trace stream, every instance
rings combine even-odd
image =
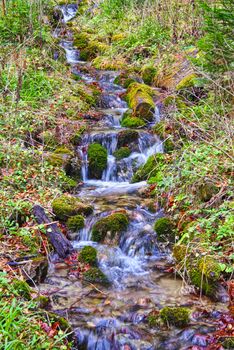
[[[120,121],[128,105],[120,97],[125,90],[113,82],[118,72],[96,70],[89,74],[80,69],[85,66],[89,67],[89,63],[79,61],[79,52],[73,47],[71,38],[61,40],[61,47],[65,50],[67,62],[71,65],[71,71],[82,79],[87,85],[94,82],[98,83],[105,98],[97,110],[105,116],[94,124],[91,131],[83,135],[82,145],[76,148],[82,160],[82,171],[83,183],[76,195],[94,206],[94,213],[86,219],[85,228],[77,232],[72,243],[77,252],[88,244],[94,246],[98,252],[98,265],[111,282],[111,286],[99,286],[95,288],[89,284],[85,284],[70,271],[65,263],[57,263],[52,259],[46,280],[40,287],[41,292],[52,292],[52,310],[68,319],[73,328],[77,342],[74,349],[101,350],[142,350],[165,349],[169,350],[190,349],[206,349],[208,335],[214,331],[221,310],[226,310],[226,304],[215,303],[205,297],[200,297],[191,290],[182,279],[169,272],[165,272],[173,263],[169,249],[163,249],[157,242],[157,236],[152,226],[156,219],[163,216],[163,209],[153,213],[148,209],[147,202],[141,195],[147,184],[143,182],[131,184],[130,180],[135,171],[153,154],[164,152],[161,140],[151,132],[152,125],[160,120],[160,111],[156,108],[154,122],[143,129],[138,130],[138,141],[132,145],[130,156],[119,161],[113,155],[118,146],[120,132],[124,130],[120,125]],[[104,217],[116,210],[124,210],[129,214],[130,222],[127,231],[123,233],[117,246],[100,244],[91,241],[92,226],[100,217]],[[150,328],[146,320],[148,314],[155,309],[159,310],[165,306],[188,306],[192,311],[190,326],[184,329],[162,327],[158,328]],[[95,142],[104,146],[108,153],[108,163],[100,181],[89,177],[87,157],[87,146]],[[60,7],[63,14],[63,26],[75,16],[77,9],[76,5],[64,5]]]

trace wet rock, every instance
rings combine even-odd
[[[127,147],[121,147],[121,148],[114,152],[113,154],[116,158],[117,160],[121,160],[121,159],[129,157],[131,153],[131,150]]]
[[[83,203],[79,198],[70,196],[68,195],[64,195],[52,201],[52,207],[53,211],[57,218],[63,221],[67,221],[68,218],[75,215],[82,214],[86,216],[91,214],[93,211],[93,209],[91,205]]]
[[[97,143],[94,143],[88,146],[88,161],[89,163],[88,168],[89,176],[90,178],[101,179],[103,171],[106,169],[107,165],[107,150],[101,145]]]
[[[118,150],[119,148],[128,146],[131,150],[137,150],[138,148],[138,139],[139,135],[137,131],[133,130],[122,130],[118,135],[118,141],[117,146]]]
[[[95,223],[92,229],[92,240],[96,241],[97,242],[103,242],[106,240],[114,241],[112,240],[118,240],[119,238],[120,233],[124,231],[127,227],[129,222],[127,215],[122,213],[115,213],[101,219]]]
[[[66,166],[71,159],[73,155],[73,153],[72,151],[65,147],[58,147],[53,153],[47,154],[47,156],[46,158],[49,164],[50,164],[53,166],[61,166],[66,167]]]
[[[157,73],[157,69],[154,66],[150,65],[145,65],[141,70],[141,75],[143,80],[145,84],[151,85],[153,83],[154,79],[155,78]]]

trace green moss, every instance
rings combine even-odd
[[[62,179],[62,189],[65,191],[71,191],[77,187],[77,181],[74,180],[74,179],[67,177],[69,176],[64,175]]]
[[[170,138],[168,137],[163,143],[164,148],[164,152],[166,153],[170,153],[174,150],[175,146],[173,142],[171,136]]]
[[[128,76],[130,75],[126,72],[124,72],[122,73],[115,78],[114,82],[115,84],[123,86],[124,88],[128,88],[132,83],[137,82],[137,78],[133,76]]]
[[[185,327],[188,325],[189,321],[189,317],[190,313],[189,309],[182,307],[164,307],[160,312],[160,317],[164,323],[165,324],[170,326],[181,327]]]
[[[153,128],[154,133],[158,135],[159,137],[163,139],[164,137],[165,139],[166,131],[166,125],[165,121],[161,121],[157,123],[156,123]]]
[[[227,337],[222,343],[223,348],[226,349],[233,350],[234,348],[234,337]]]
[[[159,153],[149,157],[146,163],[140,167],[134,175],[131,181],[133,183],[141,181],[146,180],[152,177],[156,177],[158,173],[161,169],[163,167],[165,156],[164,154]]]
[[[102,176],[103,171],[106,169],[107,163],[107,151],[104,147],[97,143],[95,143],[88,146],[88,154],[89,168],[88,166],[89,172],[89,176],[92,178],[100,179]]]
[[[173,256],[175,259],[177,263],[185,262],[184,261],[186,256],[188,252],[187,251],[187,246],[182,244],[176,244],[178,245],[174,245],[173,250]]]
[[[126,117],[121,120],[121,125],[122,127],[131,128],[135,128],[144,127],[146,124],[147,123],[143,120],[137,117]]]
[[[48,155],[47,160],[49,163],[50,164],[54,166],[66,166],[67,162],[70,160],[73,155],[73,152],[67,148],[65,147],[59,147],[52,153]]]
[[[96,267],[93,267],[91,268],[83,274],[83,276],[84,280],[89,282],[92,283],[109,284],[109,280],[108,279],[105,275],[100,269]]]
[[[69,218],[67,222],[67,225],[70,230],[74,232],[81,230],[85,225],[85,221],[83,216],[81,215],[76,215],[74,216]]]
[[[174,225],[173,224],[169,218],[163,217],[164,218],[160,218],[155,222],[154,227],[155,232],[156,230],[158,240],[161,241],[166,241],[171,240],[169,241],[174,241],[175,237],[174,229]]]
[[[74,36],[73,44],[76,48],[81,49],[87,48],[87,47],[89,43],[89,34],[88,34],[84,32],[80,33],[76,33]]]
[[[128,101],[129,106],[133,111],[134,116],[138,117],[146,121],[152,121],[154,117],[155,107],[155,105],[153,99],[154,92],[153,91],[149,86],[142,84],[138,83],[134,83],[129,86],[126,96],[127,103]]]
[[[195,86],[194,85],[194,79],[196,78],[196,74],[192,73],[192,74],[186,76],[176,85],[176,89],[177,91],[183,89],[191,87]]]
[[[131,153],[130,149],[127,147],[121,147],[121,148],[114,152],[113,154],[116,158],[117,160],[121,160],[121,159],[129,157]]]
[[[95,223],[92,229],[92,240],[98,242],[103,242],[105,239],[107,235],[108,235],[110,239],[114,239],[118,235],[127,228],[129,222],[128,219],[127,215],[122,213],[115,213],[101,219]]]
[[[15,279],[15,280],[12,281],[11,288],[12,292],[16,295],[22,297],[27,300],[30,300],[31,298],[31,293],[30,295],[31,290],[28,284],[24,281]]]
[[[80,252],[78,258],[78,259],[80,262],[89,264],[93,266],[96,265],[97,261],[97,252],[95,248],[91,246],[85,246]]]
[[[203,293],[208,296],[214,296],[217,287],[217,283],[219,279],[221,273],[221,269],[219,264],[213,257],[209,256],[205,256],[195,261],[193,260],[190,261],[190,265],[188,266],[188,270],[189,276],[193,285],[202,290]]]
[[[50,301],[49,297],[42,295],[41,295],[36,298],[32,300],[35,302],[36,302],[38,308],[44,309],[49,306]]]
[[[219,189],[218,187],[217,187],[210,181],[203,180],[203,183],[197,186],[197,190],[196,191],[198,199],[203,202],[208,202],[214,195],[218,193]]]
[[[159,312],[158,310],[154,310],[150,312],[147,317],[147,321],[149,325],[149,326],[153,328],[158,326],[159,324],[160,319],[159,316]]]
[[[57,218],[63,221],[66,221],[69,217],[74,216],[78,214],[90,215],[91,214],[93,210],[92,206],[82,203],[77,197],[67,196],[69,195],[64,195],[52,201],[52,207],[53,211]]]
[[[118,142],[117,147],[119,148],[124,147],[132,143],[134,143],[138,141],[138,139],[139,135],[137,131],[133,130],[122,130],[118,135]]]
[[[153,66],[144,66],[141,71],[141,75],[143,80],[145,84],[151,85],[152,84],[157,73],[157,69]]]

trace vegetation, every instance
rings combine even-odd
[[[105,240],[115,240],[119,238],[120,233],[126,229],[129,223],[127,215],[123,213],[115,213],[101,219],[95,223],[92,229],[92,239],[97,242],[102,242]]]
[[[67,225],[70,230],[74,232],[78,231],[83,228],[84,228],[85,224],[85,221],[83,216],[81,215],[76,215],[74,216],[69,218],[67,222]]]
[[[65,221],[69,219],[69,217],[75,216],[79,214],[89,215],[93,212],[92,206],[82,203],[79,198],[66,195],[64,195],[59,197],[52,202],[52,205],[53,211],[57,218],[61,219],[59,220]]]
[[[79,261],[85,263],[87,263],[92,266],[92,265],[95,266],[97,262],[97,252],[95,248],[91,246],[85,246],[80,252],[78,258]]]
[[[171,325],[179,327],[186,327],[189,322],[189,317],[190,313],[189,309],[182,307],[164,307],[160,312],[160,317],[165,324],[170,326]]]
[[[107,151],[104,147],[97,143],[96,143],[89,145],[88,150],[89,174],[91,178],[93,178],[100,179],[104,170],[106,169],[107,163]]]
[[[109,280],[108,279],[105,275],[100,269],[96,267],[93,267],[83,274],[83,276],[84,280],[89,282],[92,283],[97,283],[107,285],[109,284]]]

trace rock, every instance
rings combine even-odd
[[[89,145],[88,150],[88,160],[89,164],[88,169],[90,178],[101,179],[103,171],[106,169],[107,165],[107,150],[101,145],[97,143],[94,143]]]
[[[133,75],[129,75],[129,73],[125,72],[123,72],[115,78],[114,82],[115,84],[123,86],[124,88],[128,88],[130,84],[136,82],[140,83],[142,81],[139,78]]]
[[[145,126],[146,124],[147,123],[143,120],[137,117],[128,116],[124,118],[121,121],[121,125],[122,127],[131,128],[141,128]]]
[[[155,104],[153,100],[154,91],[148,86],[143,84],[136,83],[132,83],[128,88],[126,96],[126,99],[129,105],[129,106],[133,111],[134,116],[138,117],[143,120],[147,122],[152,121],[154,117],[155,109]]]
[[[185,327],[188,325],[189,321],[189,317],[190,313],[189,309],[182,307],[164,307],[160,312],[159,314],[161,319],[164,323],[166,325],[173,326],[181,328],[181,327]]]
[[[188,75],[183,78],[176,86],[176,90],[179,91],[179,90],[191,87],[195,86],[194,85],[194,79],[196,78],[196,74],[192,73]]]
[[[157,73],[157,69],[154,66],[150,65],[145,65],[147,66],[143,66],[143,68],[141,70],[141,75],[143,80],[145,84],[151,85],[152,84]]]
[[[131,150],[134,149],[138,149],[138,139],[139,135],[137,131],[133,130],[122,130],[118,135],[118,141],[117,146],[118,150],[119,148],[128,146]]]
[[[86,246],[79,252],[78,259],[80,262],[88,264],[92,266],[95,266],[97,262],[97,252],[95,248],[91,246]]]
[[[131,150],[127,147],[121,147],[121,148],[114,152],[113,154],[116,158],[117,160],[121,160],[121,159],[129,157],[131,153]]]
[[[66,173],[66,175],[71,177],[77,180],[80,180],[82,176],[81,177],[82,162],[80,158],[78,157],[70,157],[72,158],[68,159],[64,167],[64,169]]]
[[[67,224],[68,228],[73,232],[76,232],[82,229],[85,225],[85,221],[83,216],[81,215],[76,215],[74,216],[69,218],[66,224]]]
[[[175,237],[174,226],[172,222],[169,218],[163,217],[164,218],[160,218],[155,222],[154,227],[155,232],[156,230],[158,242],[159,241],[172,241],[172,243],[175,239]]]
[[[65,147],[58,147],[54,152],[47,155],[47,162],[53,166],[61,166],[65,167],[69,161],[72,157],[73,156],[73,152],[67,148]]]
[[[109,240],[118,240],[119,236],[122,231],[126,230],[129,222],[127,215],[122,213],[115,213],[101,219],[95,223],[92,229],[92,240],[96,241],[97,242],[103,242],[108,239]]]
[[[219,189],[219,188],[214,185],[211,181],[207,180],[206,180],[196,188],[196,192],[198,199],[202,201],[203,202],[208,202],[214,195],[218,193]]]
[[[83,279],[91,283],[96,283],[105,284],[103,285],[109,284],[109,280],[108,279],[105,275],[100,269],[96,267],[93,267],[91,268],[83,274]]]
[[[68,217],[74,216],[78,214],[82,214],[86,216],[91,214],[93,211],[93,209],[91,205],[81,202],[79,198],[70,196],[68,195],[64,195],[52,201],[52,207],[53,211],[57,218],[63,221],[67,221]]]

